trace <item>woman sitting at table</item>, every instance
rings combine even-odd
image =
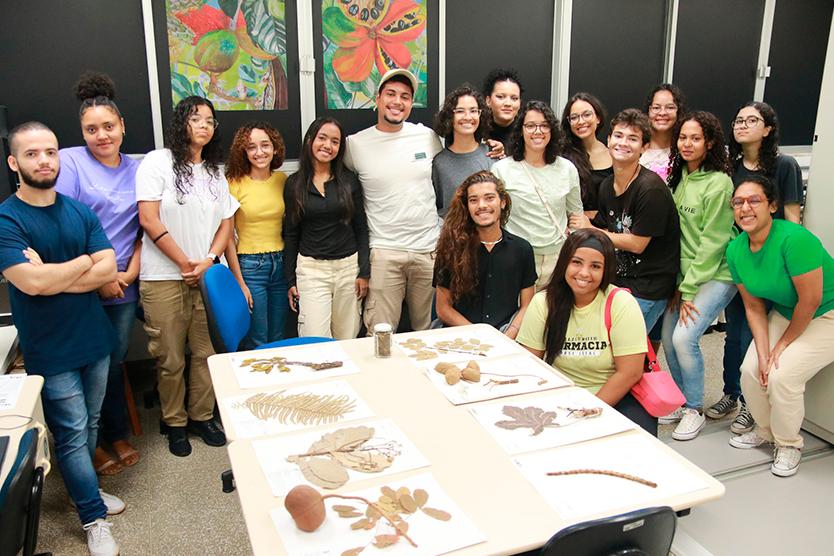
[[[765,176],[753,174],[736,187],[731,201],[736,222],[743,232],[727,247],[727,258],[731,275],[742,296],[747,317],[754,339],[743,361],[741,383],[747,405],[757,425],[756,429],[730,439],[732,447],[744,449],[753,448],[765,443],[775,443],[774,460],[771,469],[773,474],[785,477],[795,474],[800,463],[803,440],[799,433],[804,416],[804,393],[806,384],[816,373],[834,360],[834,260],[811,232],[793,222],[772,218],[778,207],[776,188]],[[775,309],[766,314],[765,302],[772,301]]]
[[[657,422],[630,393],[630,389],[641,379],[647,347],[646,328],[639,305],[630,293],[623,291],[616,293],[612,302],[610,332],[605,328],[605,303],[614,288],[613,282],[616,275],[616,261],[614,247],[609,238],[598,229],[586,228],[570,234],[561,250],[552,276],[545,290],[535,295],[525,315],[517,341],[532,353],[558,369],[579,386],[587,389],[653,435],[657,436]]]

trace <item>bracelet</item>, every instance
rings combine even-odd
[[[169,233],[167,230],[161,234],[151,241],[155,244],[164,236]]]

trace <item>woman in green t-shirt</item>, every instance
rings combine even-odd
[[[778,207],[778,198],[774,184],[765,176],[753,175],[736,187],[731,201],[736,222],[743,232],[726,248],[729,268],[742,296],[747,317],[754,339],[742,363],[741,386],[749,409],[757,425],[756,429],[730,439],[732,447],[747,449],[766,443],[776,444],[772,472],[780,477],[796,474],[800,460],[803,440],[799,433],[804,416],[804,386],[816,373],[834,360],[834,261],[814,235],[800,225],[771,217]],[[764,303],[773,302],[774,309],[767,314]]]
[[[651,417],[629,391],[641,379],[647,346],[645,323],[637,301],[626,291],[620,291],[612,300],[610,333],[605,324],[605,308],[608,297],[614,288],[613,281],[616,276],[616,259],[613,245],[606,235],[594,228],[585,228],[572,233],[564,243],[551,278],[545,290],[533,296],[516,340],[532,353],[561,371],[579,386],[585,388],[655,436],[657,432],[657,418]]]

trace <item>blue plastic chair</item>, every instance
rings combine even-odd
[[[206,309],[210,338],[216,353],[228,353],[238,351],[238,347],[250,328],[250,313],[244,294],[233,274],[227,266],[217,264],[211,267],[204,272],[200,280],[201,293]],[[260,346],[256,349],[265,349],[333,341],[331,338],[316,337],[289,338]]]

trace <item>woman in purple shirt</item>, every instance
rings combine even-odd
[[[88,72],[80,78],[75,88],[76,97],[82,101],[80,112],[81,127],[86,146],[60,149],[61,169],[55,189],[62,194],[82,202],[91,207],[100,219],[106,234],[115,249],[118,267],[117,280],[100,288],[98,292],[105,310],[119,338],[119,345],[111,354],[109,377],[99,423],[102,438],[111,445],[118,459],[114,461],[100,446],[96,450],[93,464],[98,474],[109,475],[120,472],[124,466],[132,466],[139,461],[139,452],[127,442],[126,403],[122,362],[128,346],[138,300],[139,244],[138,238],[139,228],[138,210],[135,195],[135,177],[139,162],[119,153],[125,132],[124,122],[112,98],[116,92],[113,83],[107,75]]]

